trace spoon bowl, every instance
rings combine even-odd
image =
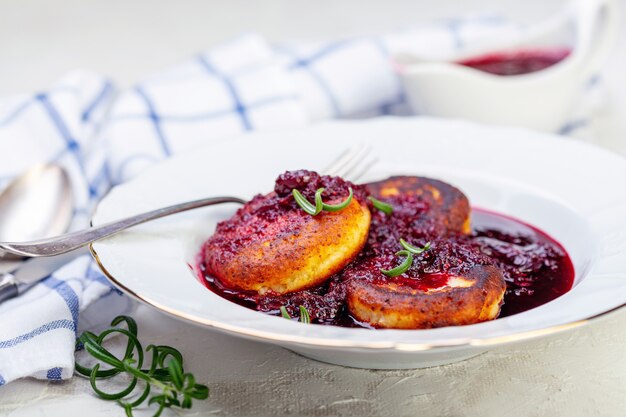
[[[72,218],[73,206],[73,194],[69,177],[64,168],[53,164],[46,164],[33,167],[11,182],[0,194],[0,241],[24,241],[55,236],[66,231]],[[8,256],[1,261],[14,263],[20,260],[19,256]],[[9,267],[5,262],[4,267]],[[0,265],[0,270],[5,268]]]
[[[29,239],[50,237],[64,232],[69,227],[73,212],[73,194],[69,176],[63,167],[52,164],[35,166],[13,180],[0,194],[0,239]],[[23,256],[14,253],[4,255],[0,261],[0,302],[13,298],[29,288],[35,283],[70,260],[69,256],[50,258],[44,262],[34,262],[39,260],[23,260]]]

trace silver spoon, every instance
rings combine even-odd
[[[62,167],[52,164],[35,166],[11,182],[0,194],[0,240],[23,240],[54,236],[66,231],[72,218],[73,204],[73,194],[68,174]],[[0,302],[13,297],[33,283],[39,280],[68,261],[68,257],[58,258],[51,258],[45,262],[41,260],[29,260],[23,263],[23,257],[11,255],[0,260]]]
[[[114,234],[133,226],[138,225],[156,219],[197,208],[225,203],[232,203],[245,204],[246,200],[235,197],[214,197],[174,205],[144,213],[88,229],[50,238],[36,240],[28,242],[3,242],[0,238],[0,260],[7,256],[46,257],[60,255],[77,249],[85,245]],[[362,175],[375,163],[376,159],[369,158],[370,147],[358,145],[343,153],[331,163],[328,167],[321,171],[329,175],[336,175],[355,180]]]
[[[213,197],[179,204],[159,209],[95,227],[55,237],[35,240],[29,242],[19,243],[5,242],[0,244],[0,260],[10,257],[18,256],[27,257],[49,257],[64,254],[75,250],[85,245],[114,234],[131,227],[156,219],[197,208],[225,203],[232,203],[245,204],[246,200],[235,197]]]
[[[46,164],[33,167],[12,181],[0,194],[0,241],[25,241],[58,235],[66,231],[72,218],[73,204],[73,194],[69,176],[63,167],[53,164]],[[16,267],[24,256],[16,255],[3,256],[0,262],[0,273],[10,271]]]

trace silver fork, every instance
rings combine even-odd
[[[372,148],[366,144],[360,144],[347,149],[325,168],[321,172],[327,175],[338,176],[353,182],[357,181],[379,160],[372,155]]]
[[[19,243],[15,242],[0,242],[0,259],[14,255],[26,257],[43,257],[60,255],[74,250],[93,242],[112,235],[128,228],[153,220],[174,214],[194,209],[218,204],[229,203],[245,204],[246,200],[235,197],[227,196],[223,197],[214,197],[182,203],[140,214],[99,226],[50,238]],[[359,179],[377,160],[369,157],[371,150],[368,146],[358,145],[345,151],[327,167],[321,173],[339,176],[355,181]]]

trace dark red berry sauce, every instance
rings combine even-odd
[[[497,52],[483,55],[459,61],[458,64],[474,68],[492,74],[505,76],[526,74],[539,71],[554,65],[566,58],[571,54],[571,49],[562,47],[557,48],[545,49],[531,49],[506,52]]]
[[[500,317],[510,316],[542,305],[560,296],[570,290],[574,281],[574,267],[564,248],[556,241],[541,230],[513,218],[477,208],[472,210],[472,231],[469,236],[452,234],[436,238],[425,231],[421,240],[432,240],[434,247],[417,261],[408,273],[421,274],[427,278],[418,282],[409,278],[397,277],[396,282],[420,289],[435,288],[443,285],[450,274],[462,273],[464,268],[478,264],[490,264],[498,266],[503,273],[507,286]],[[254,292],[236,291],[227,288],[207,273],[205,263],[200,259],[199,265],[202,281],[208,289],[225,298],[248,308],[279,316],[281,306],[285,306],[291,314],[297,317],[299,305],[306,307],[314,323],[350,327],[365,327],[350,316],[346,308],[346,284],[357,271],[361,279],[380,280],[380,269],[394,267],[399,260],[383,248],[387,241],[377,243],[375,239],[369,241],[360,256],[341,272],[333,276],[321,286],[285,295],[266,294],[260,295]],[[380,213],[373,213],[370,238],[392,225],[400,229],[410,226],[397,219],[392,222]],[[404,210],[415,215],[407,208],[397,208],[398,214]],[[411,198],[407,198],[405,203],[415,206]],[[402,201],[396,198],[394,206],[398,207]],[[401,235],[409,235],[408,231],[399,230]],[[415,209],[419,212],[424,208],[418,205]]]
[[[572,288],[575,275],[573,264],[564,248],[555,240],[537,228],[510,217],[475,208],[472,215],[472,231],[471,242],[494,261],[504,274],[507,286],[500,317],[516,314],[542,305],[564,294]]]
[[[393,214],[387,215],[370,205],[372,216],[367,243],[357,257],[341,271],[331,277],[321,286],[283,295],[270,293],[261,295],[255,292],[231,290],[208,273],[204,250],[200,253],[198,263],[201,280],[211,291],[242,306],[274,315],[280,315],[280,308],[284,306],[292,316],[298,317],[300,306],[306,307],[313,323],[350,327],[359,327],[363,325],[352,319],[346,307],[348,286],[351,280],[364,280],[376,284],[389,280],[422,291],[445,286],[450,276],[461,276],[476,265],[490,265],[498,267],[503,275],[507,285],[500,317],[510,316],[536,307],[555,299],[570,290],[574,281],[574,267],[565,249],[555,240],[537,228],[510,217],[484,210],[474,208],[471,212],[471,230],[469,234],[445,227],[425,198],[407,194],[384,197],[385,202],[393,206]],[[273,213],[293,204],[293,199],[289,198],[290,190],[297,187],[310,201],[319,186],[327,187],[330,193],[337,192],[345,196],[346,184],[341,181],[334,185],[329,177],[320,177],[305,170],[281,175],[277,181],[273,196],[276,201],[264,208],[263,215],[273,219]],[[404,259],[396,255],[401,237],[415,246],[431,245],[431,249],[415,256],[411,267],[399,277],[389,278],[380,272],[396,267]],[[366,201],[368,193],[367,187],[353,185],[357,201]],[[454,199],[467,201],[461,192],[446,185]],[[247,210],[245,205],[237,214],[241,216]],[[227,227],[228,222],[223,222],[217,229]]]

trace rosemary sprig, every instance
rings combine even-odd
[[[324,211],[333,212],[340,211],[346,208],[351,202],[353,198],[353,191],[351,187],[349,189],[349,194],[347,198],[342,202],[338,204],[333,205],[325,204],[327,203],[322,203],[323,209]]]
[[[398,266],[394,268],[387,270],[381,269],[380,271],[385,275],[389,277],[396,277],[402,274],[408,270],[412,266],[413,260],[413,255],[410,251],[406,250],[401,250],[394,255],[401,256],[406,256],[405,260]]]
[[[303,306],[299,306],[300,314],[300,320],[301,322],[306,324],[310,324],[311,321],[310,316],[307,309]]]
[[[132,417],[132,410],[141,405],[147,400],[149,405],[157,404],[158,408],[153,416],[158,417],[164,409],[175,406],[183,408],[191,408],[193,399],[203,400],[207,398],[209,394],[208,387],[197,383],[193,374],[184,372],[182,355],[179,351],[169,346],[159,345],[150,345],[144,350],[137,337],[137,326],[135,320],[127,316],[118,316],[111,323],[112,328],[108,329],[97,335],[91,332],[84,332],[77,340],[77,347],[82,345],[86,351],[98,361],[92,368],[87,367],[76,362],[75,369],[78,374],[89,377],[91,386],[95,393],[102,399],[117,401],[124,409],[127,416]],[[108,393],[100,389],[97,384],[98,380],[111,378],[120,374],[126,374],[132,378],[127,387],[120,391],[112,393]],[[127,345],[123,357],[119,358],[106,349],[103,344],[107,337],[116,333],[127,337]],[[131,401],[122,401],[131,396],[140,382],[144,385],[143,390],[137,398]],[[145,353],[152,354],[149,368],[142,369]],[[148,398],[155,387],[159,392],[155,395]],[[100,369],[102,364],[108,365],[109,369]],[[125,323],[127,328],[117,327],[121,323]]]
[[[303,323],[308,324],[312,323],[311,322],[310,315],[307,309],[303,306],[299,306],[300,316],[299,320]],[[281,306],[280,308],[281,316],[286,319],[292,320],[291,316],[288,312],[285,306]]]
[[[323,203],[321,195],[325,189],[320,187],[315,194],[315,206],[311,203],[303,196],[299,190],[295,189],[292,190],[292,194],[297,204],[307,213],[313,216],[318,215],[321,211],[334,212],[343,210],[350,204],[353,198],[353,191],[350,186],[348,197],[341,203],[333,205]]]
[[[420,254],[430,249],[431,245],[431,242],[428,242],[422,247],[421,248],[411,245],[403,239],[400,239],[400,243],[403,248],[408,251],[414,254]]]
[[[295,189],[292,190],[292,194],[296,202],[304,211],[313,216],[315,216],[321,212],[323,208],[323,204],[321,196],[325,188],[321,188],[316,191],[315,196],[315,205],[311,204],[300,192],[299,190]]]
[[[400,239],[400,244],[405,249],[399,251],[394,255],[401,256],[406,256],[405,260],[401,264],[394,268],[387,270],[381,269],[380,271],[385,275],[389,277],[396,277],[402,274],[408,270],[412,266],[414,259],[413,254],[417,255],[423,253],[431,248],[431,243],[429,242],[427,243],[421,248],[411,245],[403,239]]]
[[[372,202],[372,203],[375,208],[384,213],[388,215],[392,214],[393,210],[393,206],[387,203],[381,201],[371,196],[367,198]]]
[[[286,309],[286,307],[285,306],[281,306],[280,309],[281,315],[283,318],[291,320],[292,318]]]

